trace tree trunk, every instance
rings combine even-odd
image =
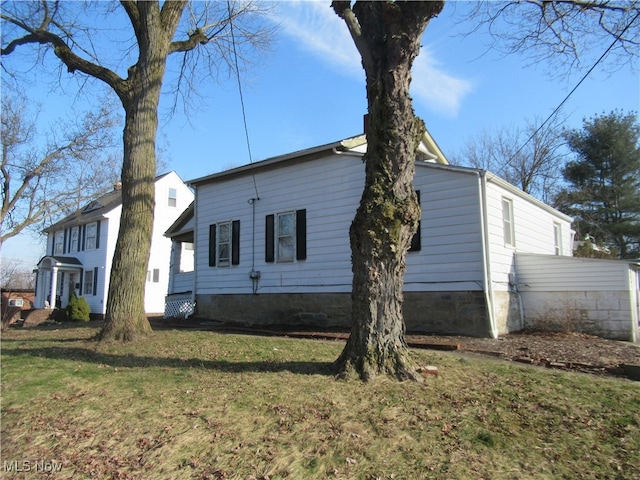
[[[412,63],[419,51],[421,37],[427,22],[441,10],[443,2],[357,2],[354,7],[361,32],[360,36],[352,35],[361,54],[366,75],[368,106],[367,151],[364,157],[366,175],[364,192],[350,231],[353,279],[352,288],[352,324],[350,337],[336,364],[342,377],[355,372],[364,380],[369,380],[379,374],[388,374],[400,379],[422,380],[411,359],[404,337],[405,328],[402,310],[404,276],[406,265],[406,255],[420,218],[420,209],[413,185],[416,155],[425,128],[423,122],[415,117],[409,92]],[[351,2],[334,2],[337,14],[340,6]]]
[[[145,312],[145,289],[154,218],[156,158],[155,146],[158,123],[157,115],[160,93],[173,33],[183,7],[178,5],[174,10],[172,18],[167,15],[163,21],[157,5],[150,2],[140,2],[137,11],[143,21],[139,22],[137,32],[140,56],[136,65],[130,69],[126,88],[119,90],[118,94],[125,109],[124,152],[122,175],[122,211],[117,242],[112,265],[104,328],[99,335],[99,340],[117,340],[130,341],[149,335],[152,331]]]

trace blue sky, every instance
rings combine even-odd
[[[253,161],[326,143],[362,133],[363,116],[366,112],[365,81],[358,54],[343,22],[334,14],[329,1],[315,2],[279,2],[272,18],[281,26],[272,50],[242,78],[246,119]],[[415,111],[424,121],[445,155],[452,156],[464,142],[484,129],[490,131],[506,127],[524,127],[527,120],[545,120],[577,83],[584,72],[575,72],[560,79],[549,76],[544,65],[528,66],[531,60],[525,56],[507,56],[488,47],[490,39],[481,33],[466,37],[461,35],[463,28],[452,21],[454,9],[465,8],[465,4],[450,2],[438,18],[432,20],[425,32],[421,54],[414,64],[412,90]],[[186,181],[250,162],[237,83],[232,76],[201,87],[197,109],[192,109],[188,117],[181,113],[172,117],[161,116],[159,138],[164,161]],[[638,111],[640,107],[640,76],[628,65],[611,74],[599,65],[567,102],[563,110],[568,128],[581,128],[583,118],[617,109]],[[42,122],[61,114],[72,105],[83,108],[83,98],[74,96],[72,87],[63,96],[35,88],[30,93],[43,104]],[[4,243],[1,256],[20,258],[35,264],[44,251],[40,240],[22,236]],[[594,49],[597,58],[609,44]],[[169,102],[163,101],[160,112],[166,112]]]

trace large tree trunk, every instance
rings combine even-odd
[[[142,90],[139,97],[133,99],[132,105],[125,106],[126,112],[124,135],[124,157],[122,173],[122,212],[120,220],[119,233],[113,258],[106,311],[105,324],[100,334],[100,340],[119,340],[130,341],[147,335],[152,331],[145,312],[145,288],[153,226],[155,187],[154,181],[156,165],[155,146],[157,119],[158,88],[148,91]]]
[[[407,252],[418,225],[420,210],[413,184],[417,151],[425,128],[423,122],[415,117],[409,92],[412,63],[419,51],[421,36],[428,21],[442,9],[442,2],[356,2],[353,11],[358,21],[357,30],[349,21],[348,2],[334,2],[334,9],[347,22],[363,60],[367,81],[368,116],[365,188],[350,233],[353,278],[352,291],[352,324],[350,338],[336,363],[343,377],[354,371],[365,381],[379,374],[388,374],[401,379],[421,379],[411,359],[404,337],[404,321],[402,312],[403,288]]]
[[[164,10],[162,15],[156,3],[142,2],[130,8],[138,39],[140,54],[137,64],[128,71],[127,87],[117,91],[126,113],[123,138],[124,144],[124,154],[122,174],[122,211],[117,242],[112,265],[104,328],[99,335],[99,340],[120,340],[129,341],[149,335],[152,330],[145,313],[145,285],[152,237],[155,201],[155,188],[156,158],[155,146],[158,123],[157,113],[161,88],[172,37],[184,6],[183,2],[175,2],[172,10]]]

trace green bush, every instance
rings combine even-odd
[[[85,298],[73,295],[68,304],[66,308],[67,319],[70,321],[84,321],[88,322],[90,319],[90,308]]]

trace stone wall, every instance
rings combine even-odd
[[[320,294],[216,295],[198,295],[196,299],[196,316],[221,321],[260,326],[279,325],[321,328],[348,328],[350,324],[351,299],[349,293]],[[452,334],[485,337],[491,336],[491,332],[485,299],[483,292],[405,292],[404,313],[407,332],[442,334]]]

